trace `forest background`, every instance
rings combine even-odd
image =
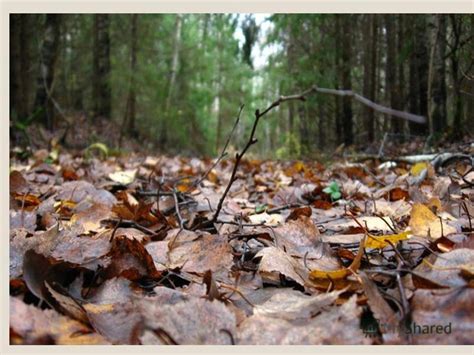
[[[281,95],[299,94],[313,85],[324,88],[352,90],[379,104],[427,117],[427,124],[423,125],[382,114],[349,98],[315,93],[305,101],[289,101],[263,119],[254,153],[271,158],[299,158],[332,152],[342,144],[374,152],[385,135],[396,141],[427,140],[433,145],[440,141],[460,139],[474,131],[474,15],[424,15],[250,14],[127,14],[41,14],[21,15],[11,14],[10,19],[10,135],[12,144],[39,146],[44,142],[55,144],[54,138],[70,148],[83,149],[98,141],[114,148],[139,148],[176,154],[216,156],[224,144],[242,104],[246,106],[232,143],[238,150],[251,129],[254,109],[265,107]]]

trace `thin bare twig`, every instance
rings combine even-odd
[[[259,121],[262,117],[273,109],[279,106],[282,102],[294,100],[298,100],[305,101],[305,96],[313,91],[313,87],[312,89],[307,90],[301,94],[297,95],[285,96],[281,96],[275,101],[268,106],[265,110],[261,112],[257,109],[255,112],[255,118],[254,122],[249,139],[243,149],[240,153],[236,153],[236,158],[229,182],[223,194],[220,199],[214,215],[211,221],[214,224],[217,220],[220,212],[223,206],[223,203],[233,183],[236,179],[236,173],[240,162],[243,157],[247,151],[253,144],[257,143],[257,139],[255,138],[255,134]]]
[[[226,151],[231,139],[238,124],[239,123],[242,111],[243,111],[244,105],[241,105],[235,122],[231,131],[224,146],[220,155],[213,165],[207,169],[205,173],[194,183],[188,188],[186,192],[187,192],[193,187],[197,187],[220,162],[227,154],[227,152]]]
[[[173,195],[175,207],[176,214],[178,219],[180,228],[181,230],[184,229],[184,224],[183,219],[180,212],[179,203],[177,196],[177,192],[175,188],[173,191]]]

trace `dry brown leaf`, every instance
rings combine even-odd
[[[293,280],[303,286],[304,286],[304,278],[302,277],[303,271],[301,265],[293,258],[286,253],[279,249],[274,247],[267,247],[258,252],[255,257],[257,258],[261,257],[258,270],[262,278],[280,284],[280,274]]]
[[[441,236],[450,234],[456,232],[456,228],[447,224],[446,222],[440,220],[428,207],[423,204],[419,203],[415,203],[412,209],[410,221],[409,223],[412,233],[417,236],[426,237],[435,240],[441,237]]]
[[[336,306],[332,307],[313,318],[308,319],[304,321],[299,320],[298,323],[282,319],[266,317],[262,315],[253,315],[240,324],[238,329],[237,344],[242,345],[312,345],[349,344],[353,345],[360,344],[370,344],[371,340],[364,335],[360,327],[359,320],[361,309],[356,302],[356,297],[355,295],[341,306]]]
[[[414,344],[426,345],[430,344],[445,345],[461,345],[474,344],[474,324],[471,317],[474,313],[474,305],[473,301],[474,293],[474,289],[470,288],[462,288],[455,290],[416,290],[411,301],[412,319],[411,330],[415,331],[415,325],[418,325],[421,332],[428,327],[434,327],[432,331],[425,334],[418,332],[413,335]],[[441,327],[440,334],[437,334],[436,327]]]
[[[228,345],[232,344],[232,339],[229,333],[235,337],[236,329],[236,322],[234,314],[221,302],[212,302],[205,299],[195,298],[191,298],[193,299],[180,301],[174,304],[165,304],[143,300],[138,303],[140,311],[144,318],[144,325],[148,332],[143,335],[141,339],[143,345],[154,345],[163,344],[152,330],[162,329],[180,345]]]
[[[419,275],[431,280],[440,285],[452,287],[466,286],[466,280],[462,275],[462,269],[474,265],[474,250],[463,248],[461,249],[456,249],[446,253],[442,254],[442,256],[436,258],[435,262],[432,264],[428,262],[420,264],[415,270]]]
[[[50,338],[54,344],[61,345],[104,345],[109,344],[104,338],[95,332],[91,332],[90,328],[79,322],[61,315],[53,310],[42,310],[31,305],[26,304],[17,298],[10,297],[10,328],[22,338],[16,340],[18,344],[34,344],[39,342],[46,337]]]

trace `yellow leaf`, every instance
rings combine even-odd
[[[411,167],[410,172],[413,176],[419,176],[422,172],[423,170],[428,168],[428,163],[426,162],[420,162],[418,163],[417,163]]]
[[[404,232],[402,233],[390,235],[376,236],[368,235],[368,239],[365,245],[366,248],[382,249],[387,246],[390,242],[395,245],[399,242],[399,241],[408,239],[409,232]]]
[[[69,200],[63,200],[55,203],[54,202],[54,207],[56,210],[56,212],[58,212],[62,210],[70,210],[74,209],[77,204],[76,203],[76,202]]]
[[[360,266],[360,264],[364,249],[365,245],[366,238],[365,236],[360,242],[359,250],[356,256],[349,267],[337,270],[318,270],[316,269],[311,271],[309,275],[310,279],[315,280],[327,279],[332,280],[340,280],[345,278],[351,274],[357,271]]]
[[[342,279],[349,275],[350,271],[347,269],[338,269],[340,270],[329,271],[315,270],[311,271],[310,276],[313,279],[330,279],[334,280],[338,279]]]
[[[441,211],[442,207],[440,199],[437,197],[433,197],[428,201],[427,205],[431,210],[437,212]]]
[[[435,240],[441,237],[441,236],[450,234],[456,232],[456,228],[446,224],[447,223],[441,221],[428,207],[423,204],[419,203],[415,203],[412,208],[411,216],[409,224],[411,228],[412,234],[423,237],[428,237]]]

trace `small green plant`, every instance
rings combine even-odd
[[[341,198],[342,194],[341,195],[339,184],[338,186],[337,182],[334,181],[330,183],[330,185],[323,189],[323,192],[330,195],[332,201],[335,201]]]

